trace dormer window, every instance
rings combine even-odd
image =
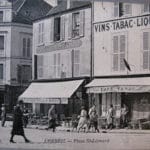
[[[124,16],[131,15],[132,11],[132,9],[131,5],[132,7],[131,3],[117,2],[115,2],[114,5],[114,17],[120,17]]]

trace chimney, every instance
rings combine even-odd
[[[71,0],[67,0],[67,9],[69,9],[70,8]]]

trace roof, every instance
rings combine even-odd
[[[52,6],[47,3],[43,0],[14,0],[13,5],[13,13],[14,11],[13,18],[13,22],[29,24],[32,24],[33,21],[46,15],[52,7]]]
[[[67,2],[68,1],[64,0],[60,2],[58,6],[57,4],[57,6],[52,8],[47,14],[47,16],[53,15],[59,13],[69,10],[74,9],[75,9],[86,6],[91,4],[91,2],[89,1],[84,1],[82,0],[78,1],[74,1],[72,0],[70,4],[70,8],[68,10],[67,8]]]

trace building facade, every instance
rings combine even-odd
[[[57,6],[52,8],[46,16],[34,22],[33,27],[33,79],[35,80],[29,87],[19,98],[22,99],[26,102],[33,103],[33,111],[37,113],[40,112],[46,115],[51,104],[57,104],[56,107],[58,113],[68,116],[79,113],[81,105],[85,105],[88,106],[88,99],[85,90],[84,86],[88,81],[91,74],[91,3],[87,2],[67,1],[61,1]],[[30,95],[31,91],[37,91],[38,94],[38,88],[43,87],[43,94]],[[70,90],[69,96],[67,94]]]
[[[150,96],[149,92],[150,78],[150,59],[149,51],[150,47],[149,43],[150,37],[150,3],[145,1],[127,1],[129,0],[119,1],[108,0],[106,1],[94,1],[93,4],[94,19],[93,17],[94,54],[93,69],[94,79],[91,83],[87,85],[87,91],[91,97],[92,94],[93,99],[91,103],[96,103],[99,114],[99,117],[105,117],[110,104],[113,104],[115,111],[115,118],[120,117],[121,110],[123,103],[127,106],[129,110],[129,120],[141,118],[150,118]]]
[[[38,17],[40,16],[37,14],[41,12],[38,12],[38,11],[42,9],[42,8],[37,2],[37,6],[34,10],[29,9],[35,4],[33,2],[31,6],[31,1],[17,0],[12,1],[6,0],[1,0],[0,3],[0,107],[3,102],[7,105],[8,111],[12,111],[13,107],[16,103],[18,97],[25,89],[29,84],[32,78],[32,25],[32,21]],[[45,6],[45,11],[50,9],[51,7],[47,4],[44,1],[43,7]],[[37,8],[39,8],[39,10],[37,11]],[[42,13],[41,16],[43,15]]]

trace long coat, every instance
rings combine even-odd
[[[14,109],[14,118],[13,123],[12,134],[15,135],[20,135],[24,136],[23,121],[23,113],[19,106],[15,106],[17,107]]]

